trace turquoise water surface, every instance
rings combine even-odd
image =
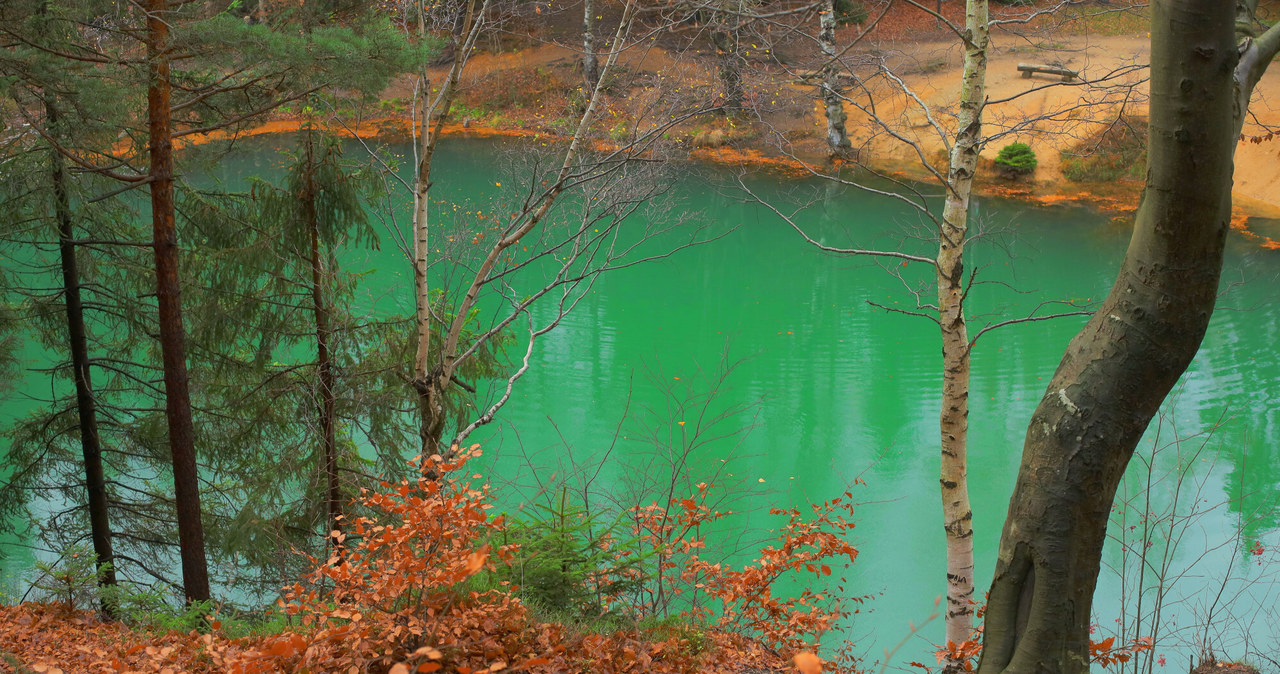
[[[557,329],[542,337],[499,420],[471,438],[485,447],[484,470],[509,508],[544,497],[553,475],[579,485],[590,479],[594,498],[623,505],[662,490],[676,464],[686,493],[699,481],[714,481],[742,514],[721,526],[712,543],[741,561],[773,522],[766,509],[822,501],[850,490],[856,502],[858,561],[845,572],[849,594],[870,597],[845,633],[873,660],[929,617],[944,586],[943,538],[937,489],[940,346],[936,324],[871,305],[915,309],[914,291],[928,280],[922,268],[822,253],[806,243],[770,211],[745,200],[730,169],[692,167],[670,177],[674,207],[661,217],[684,213],[688,223],[643,245],[642,252],[675,248],[695,225],[720,239],[662,259],[602,275]],[[1209,639],[1219,654],[1280,651],[1275,611],[1280,428],[1280,365],[1275,348],[1280,310],[1274,299],[1280,255],[1233,236],[1224,273],[1224,295],[1202,349],[1135,460],[1120,494],[1138,510],[1117,508],[1116,540],[1107,548],[1095,606],[1100,635],[1119,628],[1131,637],[1133,616],[1149,613],[1155,593],[1138,594],[1157,574],[1167,577],[1160,652],[1181,668],[1186,650]],[[1085,210],[979,200],[974,215],[985,236],[972,246],[968,266],[981,270],[970,298],[972,335],[985,324],[1027,315],[1047,300],[1097,301],[1108,291],[1128,237],[1125,224]],[[980,595],[988,581],[1029,415],[1082,316],[1007,327],[984,336],[974,349],[969,455]],[[924,229],[920,217],[894,201],[830,185],[750,171],[742,179],[758,194],[796,216],[813,238],[834,246],[897,248],[928,256],[934,244],[913,237]],[[511,194],[522,178],[506,171],[512,143],[460,140],[445,143],[437,160],[435,193],[441,201],[490,212],[489,199]],[[342,260],[348,270],[366,272],[357,295],[376,313],[412,307],[409,267],[387,220],[379,252],[352,252]],[[225,179],[279,169],[274,147],[289,141],[271,139],[247,145],[247,153],[222,164]],[[907,643],[897,660],[915,660],[942,632],[936,620]],[[8,538],[4,574],[20,575],[33,553]],[[15,395],[0,402],[3,420],[21,415],[30,402]],[[550,320],[554,305],[543,302],[531,311],[536,323]],[[1163,527],[1139,544],[1142,525]],[[1134,552],[1148,548],[1145,577]],[[407,206],[401,199],[396,223],[405,227]],[[724,359],[739,364],[721,378]],[[38,367],[40,354],[31,352],[27,368]],[[715,426],[706,420],[735,410]],[[511,358],[524,354],[519,338]]]

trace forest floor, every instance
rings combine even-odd
[[[533,621],[519,606],[509,606],[496,623],[492,610],[451,611],[435,624],[443,634],[430,642],[436,646],[404,649],[407,638],[398,639],[345,629],[339,631],[308,629],[297,626],[273,632],[231,637],[216,622],[213,631],[132,627],[85,610],[68,611],[62,604],[28,602],[13,607],[0,606],[0,672],[16,674],[237,674],[316,673],[405,674],[436,671],[475,674],[504,671],[558,674],[571,671],[759,674],[792,670],[793,663],[808,664],[802,655],[798,661],[784,657],[747,638],[727,632],[635,631],[620,630],[609,633],[565,630],[564,626]]]

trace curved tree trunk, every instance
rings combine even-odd
[[[148,117],[150,166],[150,187],[153,227],[153,244],[156,267],[160,341],[163,363],[166,414],[175,485],[175,498],[184,592],[188,603],[209,600],[210,590],[204,544],[185,347],[185,331],[182,320],[173,180],[174,168],[171,128],[168,0],[149,0],[147,4]]]
[[[1235,6],[1220,0],[1158,0],[1152,3],[1150,138],[1147,184],[1126,258],[1107,300],[1069,346],[1029,424],[1021,467],[1004,528],[988,606],[980,672],[1088,672],[1090,611],[1111,504],[1126,465],[1158,407],[1196,354],[1215,305],[1229,216],[1233,150],[1251,88],[1262,69],[1246,66],[1257,47],[1248,43],[1239,51],[1234,38]],[[1265,62],[1276,53],[1271,43]]]

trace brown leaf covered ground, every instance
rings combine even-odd
[[[574,634],[557,625],[529,621],[521,608],[502,616],[489,615],[487,611],[458,612],[440,623],[441,647],[420,648],[405,671],[479,672],[483,671],[536,672],[750,672],[793,671],[790,661],[755,642],[729,633],[708,633],[706,644],[690,644],[688,638],[626,632],[607,634]],[[230,640],[216,630],[209,634],[137,632],[117,622],[106,622],[86,611],[67,612],[61,605],[29,602],[16,606],[0,606],[0,672],[55,674],[100,674],[133,672],[163,674],[230,672],[317,672],[340,671],[308,664],[306,651],[315,633],[304,631]],[[374,674],[388,673],[400,658],[349,664],[345,671]]]

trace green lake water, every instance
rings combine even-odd
[[[871,596],[846,632],[873,661],[930,615],[944,588],[943,536],[937,484],[940,347],[936,324],[869,305],[915,308],[910,289],[924,270],[820,253],[767,211],[730,188],[736,172],[697,166],[673,178],[673,195],[695,222],[724,237],[658,261],[603,275],[558,329],[543,338],[499,421],[472,437],[486,448],[482,470],[502,488],[506,505],[537,498],[539,477],[592,474],[598,498],[625,500],[640,484],[662,481],[663,452],[648,437],[676,447],[693,436],[697,415],[670,408],[671,396],[706,392],[723,354],[740,363],[723,382],[709,413],[743,405],[744,411],[717,427],[721,432],[752,426],[744,435],[700,446],[688,456],[689,484],[705,480],[731,486],[743,514],[720,529],[714,544],[738,549],[774,522],[766,508],[822,501],[850,489],[856,502],[858,561],[845,572],[849,594]],[[1277,571],[1280,464],[1280,365],[1275,348],[1280,307],[1275,301],[1280,255],[1233,235],[1224,272],[1224,294],[1201,351],[1135,461],[1121,494],[1156,512],[1177,507],[1175,530],[1155,536],[1147,558],[1167,568],[1167,641],[1158,648],[1179,669],[1209,621],[1216,652],[1237,657],[1248,646],[1274,655],[1280,648]],[[971,335],[988,323],[1026,315],[1046,300],[1098,300],[1108,291],[1129,235],[1126,225],[1088,211],[979,200],[974,215],[988,235],[971,248],[969,267],[982,267],[971,297]],[[988,582],[1028,420],[1069,339],[1084,321],[1077,317],[1007,327],[984,336],[974,349],[969,450],[979,596]],[[891,200],[817,182],[748,172],[746,184],[774,203],[807,203],[797,217],[812,237],[829,245],[904,249],[928,256],[933,244],[908,237],[922,226],[920,217]],[[458,140],[446,143],[436,161],[436,198],[477,205],[522,183],[503,169],[508,143]],[[361,293],[375,312],[411,306],[408,264],[386,231],[381,251],[344,257],[348,269],[369,271]],[[1106,548],[1095,608],[1100,636],[1126,626],[1115,621],[1136,611],[1133,551],[1143,546],[1117,541]],[[223,164],[226,177],[273,170],[281,161],[269,150],[283,140],[247,144],[254,152]],[[909,642],[895,660],[913,660],[942,634],[938,619]],[[11,539],[4,574],[19,574],[32,557]],[[1139,514],[1118,507],[1116,532],[1140,532]],[[27,402],[4,400],[0,420],[21,413]],[[688,238],[679,232],[649,244],[656,251]],[[534,320],[549,320],[552,306],[536,306]],[[1151,476],[1150,498],[1140,493]]]

